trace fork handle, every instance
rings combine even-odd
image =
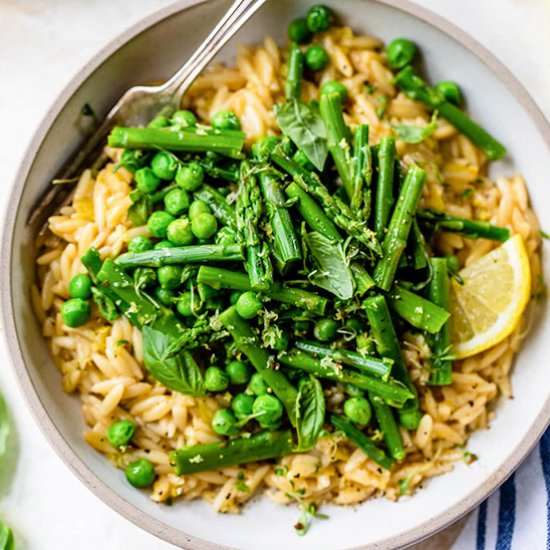
[[[235,33],[241,28],[266,0],[235,0],[230,8],[216,26],[177,73],[164,84],[164,91],[170,93],[179,105],[181,98],[195,79]]]

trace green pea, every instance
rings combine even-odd
[[[372,412],[371,407],[367,399],[363,397],[351,397],[344,402],[344,413],[351,421],[362,427],[366,426],[370,420]]]
[[[307,156],[302,149],[297,149],[292,158],[298,164],[307,170],[311,171],[315,170],[315,166],[310,162]]]
[[[290,22],[287,29],[287,36],[291,42],[295,42],[299,44],[303,44],[308,42],[311,38],[311,33],[308,27],[306,18],[297,18]]]
[[[280,143],[281,139],[275,136],[264,136],[257,141],[252,147],[252,151],[255,157],[263,158],[269,155],[279,143]]]
[[[173,180],[175,177],[178,170],[179,164],[175,157],[170,153],[163,151],[159,151],[153,158],[151,162],[151,169],[157,177],[163,180]]]
[[[72,328],[77,328],[87,323],[90,317],[91,310],[89,302],[80,298],[73,298],[64,302],[61,308],[61,313],[62,319],[65,325]]]
[[[146,157],[143,152],[143,151],[135,149],[126,149],[121,153],[120,164],[122,166],[132,173],[134,173],[142,167],[144,163]]]
[[[217,221],[215,217],[211,214],[206,213],[202,213],[193,218],[191,225],[192,232],[197,238],[202,239],[208,239],[216,233],[217,229]]]
[[[135,253],[144,252],[153,249],[153,244],[150,239],[144,236],[137,236],[133,238],[128,242],[128,251]]]
[[[204,171],[202,167],[199,163],[193,161],[179,167],[176,176],[176,183],[181,187],[187,191],[193,191],[202,185],[204,178]]]
[[[235,395],[231,403],[231,407],[237,419],[240,420],[249,416],[252,415],[253,405],[255,400],[254,396],[244,393],[240,393]]]
[[[159,186],[161,182],[160,178],[155,174],[151,168],[145,167],[136,171],[135,175],[137,188],[144,193],[151,193],[155,191]]]
[[[254,373],[251,377],[248,386],[248,390],[253,394],[257,396],[263,395],[268,393],[268,389],[269,387],[262,377],[260,373]]]
[[[168,226],[176,219],[172,215],[167,212],[163,211],[157,211],[152,213],[149,217],[147,221],[147,226],[150,232],[154,237],[161,238],[165,238],[167,232]]]
[[[161,128],[169,126],[170,122],[170,120],[165,116],[157,116],[146,126],[149,128]]]
[[[232,291],[230,294],[230,303],[231,305],[235,305],[239,298],[242,293],[241,291]]]
[[[236,114],[227,110],[223,110],[218,112],[212,117],[211,124],[212,128],[220,130],[241,130],[241,124],[239,119]]]
[[[168,192],[164,198],[164,202],[165,210],[169,213],[174,216],[179,216],[185,211],[189,208],[190,202],[190,198],[188,193],[183,189],[179,188],[177,189],[173,189],[169,192]]]
[[[140,459],[131,463],[126,467],[125,472],[126,479],[133,487],[140,488],[146,488],[154,483],[156,476],[155,470],[151,461],[144,459]]]
[[[212,366],[207,368],[204,374],[204,379],[205,387],[208,391],[215,392],[221,392],[226,390],[229,385],[229,377],[220,367]]]
[[[123,420],[116,422],[110,426],[107,432],[107,436],[108,440],[114,447],[118,448],[127,446],[131,441],[136,431],[136,426],[134,422],[127,420]]]
[[[329,62],[329,58],[327,53],[325,49],[321,46],[317,45],[312,45],[306,50],[305,57],[305,63],[308,68],[313,71],[319,71],[325,69]]]
[[[453,274],[459,273],[458,272],[460,268],[458,258],[456,255],[448,255],[444,258],[446,258],[448,270]]]
[[[332,21],[333,16],[332,12],[328,7],[321,5],[314,5],[308,10],[306,18],[308,29],[313,33],[325,31],[329,29]]]
[[[443,95],[444,98],[451,103],[458,105],[462,102],[462,95],[459,86],[455,82],[449,81],[442,81],[437,83],[435,87],[436,91]]]
[[[232,244],[236,242],[236,236],[237,238],[236,232],[227,226],[223,226],[217,233],[214,241],[218,244]]]
[[[197,199],[192,202],[189,208],[188,216],[192,220],[201,214],[206,213],[211,214],[212,212],[208,204],[201,200]]]
[[[185,317],[189,317],[193,316],[197,305],[197,297],[193,296],[192,292],[185,292],[180,295],[178,300],[176,308],[179,314]]]
[[[250,291],[245,291],[247,292],[242,293],[237,302],[235,307],[238,314],[244,319],[251,319],[257,316],[263,305],[254,292]]]
[[[214,431],[219,434],[224,436],[235,435],[238,433],[239,429],[237,425],[237,420],[232,412],[228,409],[219,409],[214,413],[211,424]]]
[[[190,220],[187,218],[179,218],[170,223],[167,229],[166,236],[171,242],[178,246],[188,246],[193,242],[194,238]]]
[[[364,395],[364,391],[352,384],[345,384],[344,388],[347,394],[351,396],[352,397],[363,397]]]
[[[337,333],[338,328],[338,324],[335,320],[331,319],[321,319],[315,323],[314,330],[314,336],[317,340],[326,342],[334,339]]]
[[[172,290],[178,287],[181,283],[182,271],[182,267],[173,265],[168,265],[160,267],[157,271],[157,275],[158,281],[161,287],[165,289]]]
[[[166,248],[173,248],[174,246],[174,244],[168,240],[165,239],[160,241],[154,245],[154,249],[156,250]]]
[[[275,396],[269,394],[265,394],[257,397],[254,402],[253,407],[253,414],[258,416],[256,418],[262,427],[275,423],[282,417],[283,411],[283,407],[281,401]]]
[[[79,298],[83,300],[86,300],[91,297],[92,291],[92,280],[88,274],[78,274],[72,278],[69,284],[69,293],[72,298]]]
[[[232,385],[241,385],[245,384],[249,381],[251,374],[251,369],[247,364],[237,360],[233,360],[226,365],[226,371],[230,381]]]
[[[346,100],[348,96],[348,91],[345,85],[339,82],[332,80],[324,83],[321,87],[320,91],[321,95],[329,94],[334,93],[338,93],[342,102]]]
[[[389,66],[393,69],[401,69],[410,64],[415,58],[417,51],[415,44],[409,40],[405,39],[395,39],[387,46],[387,57]]]
[[[168,307],[172,305],[175,296],[172,290],[160,287],[155,289],[155,295],[158,301],[163,305]]]
[[[184,128],[187,127],[195,127],[197,124],[197,119],[193,112],[186,110],[177,110],[172,116],[172,123],[179,126]]]

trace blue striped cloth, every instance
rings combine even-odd
[[[550,428],[544,435],[536,448],[516,472],[472,514],[452,548],[454,550],[550,550]]]

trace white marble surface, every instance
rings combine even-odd
[[[155,10],[171,3],[167,0],[0,0],[0,164],[2,171],[0,202],[3,208],[24,151],[39,122],[51,103],[73,75],[99,48],[129,25]],[[9,466],[0,475],[0,517],[11,525],[17,534],[18,550],[91,550],[102,549],[162,550],[174,547],[156,539],[120,517],[92,495],[65,467],[48,445],[31,418],[21,396],[6,357],[5,343],[0,340],[0,385],[13,413],[18,442],[18,456],[13,469]],[[432,9],[470,33],[500,58],[521,79],[546,115],[550,118],[550,0],[416,0],[418,4]]]

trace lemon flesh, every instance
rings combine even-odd
[[[460,271],[459,275],[464,282],[463,286],[453,279],[451,285],[450,304],[453,351],[457,358],[465,358],[489,349],[503,340],[515,329],[519,322],[530,297],[531,279],[529,260],[522,237],[516,234],[503,244]]]

